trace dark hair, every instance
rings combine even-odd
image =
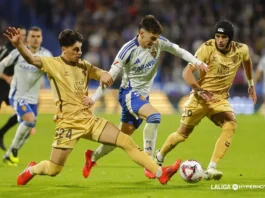
[[[60,33],[58,38],[60,46],[62,47],[63,46],[67,47],[70,46],[74,45],[77,41],[82,42],[83,42],[83,38],[82,34],[81,34],[76,30],[66,29],[64,30]]]
[[[152,15],[145,15],[147,16],[143,17],[139,25],[139,29],[143,28],[144,29],[154,34],[161,34],[163,30],[163,28],[158,20],[156,20],[156,18]]]
[[[41,28],[40,28],[36,26],[32,26],[31,29],[30,27],[28,31],[38,31],[42,32]]]

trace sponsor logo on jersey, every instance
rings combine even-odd
[[[140,73],[144,70],[149,69],[154,65],[155,65],[155,64],[157,60],[157,59],[158,58],[154,59],[148,62],[147,64],[138,66],[139,67],[134,67],[133,66],[132,71],[136,73]]]
[[[68,71],[65,71],[64,74],[64,76],[69,76],[69,75]]]

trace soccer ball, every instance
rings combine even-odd
[[[200,163],[194,160],[185,160],[180,166],[179,172],[182,179],[187,182],[190,183],[196,183],[200,181],[203,177],[204,175],[204,171]]]

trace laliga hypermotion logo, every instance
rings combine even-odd
[[[217,184],[219,185],[211,185],[211,190],[236,190],[234,191],[238,190],[242,190],[246,189],[250,190],[261,189],[265,189],[265,185],[255,185],[253,184],[245,185],[231,184],[233,185],[227,184],[219,184],[221,185]]]

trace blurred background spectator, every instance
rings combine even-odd
[[[49,49],[55,56],[59,55],[60,49],[57,39],[59,32],[66,28],[71,28],[78,29],[84,36],[85,40],[83,44],[83,58],[96,65],[106,70],[109,69],[115,56],[120,48],[123,44],[138,34],[138,24],[143,15],[152,14],[160,21],[164,28],[163,36],[178,44],[183,48],[194,53],[201,43],[213,37],[213,28],[215,23],[221,19],[229,19],[235,26],[235,31],[234,40],[240,42],[246,43],[250,48],[254,70],[265,48],[265,0],[259,0],[180,0],[0,0],[0,28],[2,32],[9,26],[23,26],[27,28],[34,25],[41,27],[43,29],[44,39],[43,46]],[[166,52],[161,58],[159,71],[155,81],[154,89],[161,89],[166,92],[173,103],[177,102],[179,98],[190,91],[189,87],[183,81],[181,75],[183,69],[187,63],[175,58]],[[243,67],[238,72],[235,79],[234,85],[231,90],[231,95],[246,95],[247,89],[247,82],[245,77]],[[258,95],[261,95],[262,88],[258,84],[257,89]],[[0,44],[2,45],[5,41],[4,37],[0,36]],[[92,83],[92,87],[98,84]]]

